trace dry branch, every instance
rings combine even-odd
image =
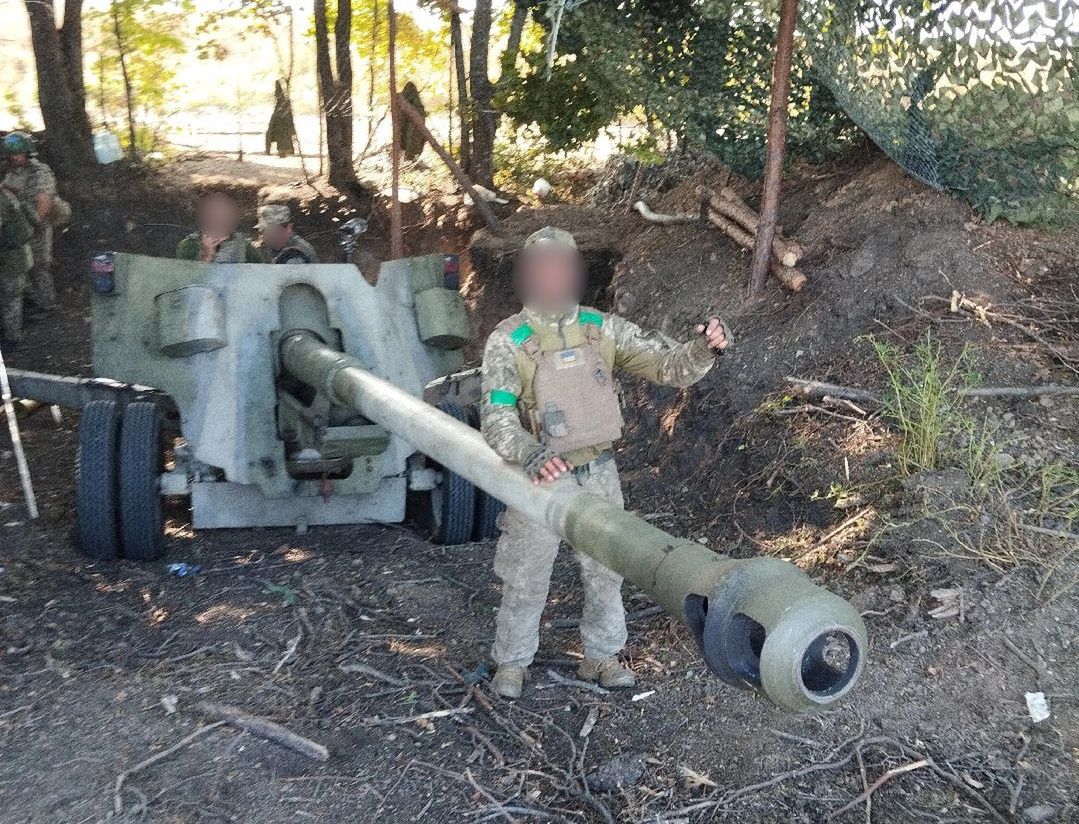
[[[315,760],[326,761],[329,757],[329,752],[326,747],[291,731],[276,723],[260,717],[249,714],[235,707],[203,701],[196,705],[199,711],[213,718],[293,750]]]
[[[937,296],[927,296],[923,299],[949,304],[949,310],[953,313],[963,312],[976,319],[986,326],[990,326],[990,321],[996,321],[1009,326],[1024,334],[1044,347],[1065,366],[1078,374],[1079,370],[1075,365],[1076,355],[1054,344],[1019,320],[991,310],[991,305],[981,306],[955,289],[948,298]]]
[[[884,401],[879,393],[870,390],[789,376],[785,380],[796,394],[811,398],[820,398],[831,397],[861,403],[880,405]],[[963,398],[995,397],[1027,398],[1060,395],[1079,395],[1079,386],[1071,386],[1052,384],[1036,386],[996,386],[974,387],[955,390]]]
[[[149,757],[130,768],[123,771],[118,775],[114,785],[113,798],[114,813],[119,816],[123,811],[122,790],[124,782],[129,776],[166,758],[189,744],[202,735],[225,724],[226,720],[219,720],[199,728],[170,747]]]
[[[873,792],[893,778],[902,774],[930,766],[930,760],[924,758],[899,767],[887,770],[879,778],[866,788],[864,792],[830,815],[827,820],[831,820],[865,801],[869,800]]]
[[[754,237],[742,227],[713,210],[709,209],[708,220],[738,244],[749,250],[753,249],[755,242]],[[770,272],[791,291],[796,292],[801,290],[807,281],[806,276],[797,269],[784,266],[778,261],[773,258],[770,264]]]
[[[499,221],[482,196],[477,190],[462,168],[440,144],[427,127],[422,116],[402,97],[398,94],[397,101],[397,109],[407,117],[445,163],[463,189],[470,195],[474,205],[481,214],[490,229],[496,233],[500,231]]]
[[[670,214],[658,213],[652,210],[645,201],[639,200],[634,203],[633,208],[644,218],[650,222],[661,225],[686,224],[698,222],[699,217],[695,214]]]

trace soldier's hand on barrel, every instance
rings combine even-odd
[[[533,479],[533,483],[538,485],[542,482],[552,482],[572,470],[572,466],[561,457],[555,456],[542,465],[539,470],[538,476]]]
[[[729,343],[724,326],[720,319],[713,317],[708,320],[707,325],[701,324],[697,326],[697,332],[704,335],[707,341],[709,348],[720,351],[726,349]]]

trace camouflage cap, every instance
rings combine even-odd
[[[572,234],[562,229],[548,226],[538,230],[527,237],[522,248],[527,249],[538,244],[551,245],[576,250],[577,244]]]
[[[258,221],[256,228],[261,229],[273,225],[285,225],[291,222],[291,214],[288,205],[276,203],[269,203],[260,207],[258,211]]]

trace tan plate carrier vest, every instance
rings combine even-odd
[[[521,369],[522,384],[528,381],[530,370],[532,404],[525,402],[525,424],[540,441],[559,454],[616,441],[622,435],[623,421],[617,387],[612,372],[614,354],[613,346],[604,347],[601,331],[603,318],[598,312],[582,310],[577,315],[585,338],[580,345],[561,349],[543,350],[538,335],[525,323],[511,333],[511,339],[534,364],[534,369]]]

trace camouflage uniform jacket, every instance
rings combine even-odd
[[[31,157],[25,166],[19,167],[10,167],[1,184],[16,196],[28,212],[33,215],[36,222],[36,207],[35,200],[38,194],[44,193],[55,199],[57,195],[56,179],[51,169],[46,164],[35,157]]]
[[[487,340],[482,365],[483,391],[481,410],[482,431],[488,443],[504,460],[524,465],[543,445],[522,422],[522,417],[529,421],[534,410],[534,397],[531,384],[536,368],[533,360],[514,342],[513,333],[524,325],[530,326],[544,351],[581,346],[585,343],[585,331],[580,319],[582,314],[602,317],[599,351],[610,367],[658,384],[685,387],[699,381],[714,364],[714,355],[701,335],[682,345],[659,332],[645,332],[635,324],[619,316],[579,307],[562,316],[542,315],[527,308],[500,323]],[[603,443],[577,450],[563,457],[575,466],[582,466],[612,447],[611,443]]]
[[[217,263],[262,263],[263,259],[260,253],[246,237],[237,231],[219,245],[212,262]],[[198,231],[182,239],[177,247],[176,257],[182,259],[199,261],[201,253],[201,235]]]
[[[17,271],[22,274],[31,267],[33,259],[29,242],[32,235],[32,223],[26,209],[12,192],[0,189],[0,276]]]
[[[293,234],[286,245],[285,249],[294,249],[301,253],[307,260],[310,264],[316,264],[320,262],[317,252],[312,245],[303,238],[297,234]],[[263,244],[261,248],[262,250],[264,262],[272,263],[284,249],[272,249]]]

